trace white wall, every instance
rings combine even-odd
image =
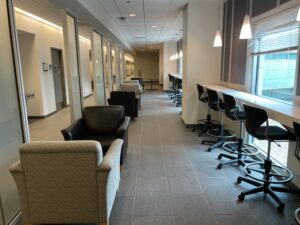
[[[169,88],[169,79],[168,74],[176,74],[177,72],[177,60],[170,60],[170,56],[176,51],[177,47],[177,42],[173,41],[169,41],[171,42],[164,42],[163,47],[163,72],[163,90],[168,90]]]
[[[221,48],[214,48],[213,44],[215,33],[217,29],[218,19],[217,12],[218,14],[218,1],[203,1],[191,0],[184,11],[183,32],[183,88],[182,111],[182,118],[185,124],[196,124],[198,119],[206,117],[207,110],[207,106],[199,103],[196,86],[197,83],[219,83],[221,62]]]
[[[22,67],[22,71],[25,90],[25,94],[34,93],[35,97],[27,100],[27,112],[29,116],[36,116],[44,114],[44,109],[42,104],[43,98],[42,100],[41,79],[39,75],[39,67],[33,66],[38,60],[38,51],[36,50],[35,39],[35,35],[23,33],[18,35],[20,54]]]
[[[16,25],[18,30],[24,31],[34,35],[33,52],[31,53],[32,57],[30,67],[34,67],[30,70],[31,76],[35,79],[25,79],[25,92],[33,91],[35,95],[35,99],[28,100],[28,110],[29,116],[45,116],[55,111],[56,111],[55,94],[52,70],[44,72],[42,68],[42,63],[45,62],[51,65],[51,48],[61,49],[63,53],[63,59],[65,65],[65,61],[63,35],[62,30],[57,29],[18,13],[16,13]],[[86,96],[92,93],[91,86],[91,78],[89,57],[90,41],[80,38],[80,51],[81,67],[83,91],[83,96]],[[65,82],[66,88],[67,104],[69,103],[68,86],[68,82]],[[66,66],[64,65],[65,80],[67,80]],[[22,72],[29,71],[29,68]],[[19,44],[23,44],[22,40]],[[28,56],[25,52],[24,56]],[[29,78],[25,73],[25,77]]]
[[[142,78],[147,79],[153,79],[158,80],[159,78],[159,52],[157,51],[141,51],[137,52],[134,58],[134,76],[138,78],[140,74]]]

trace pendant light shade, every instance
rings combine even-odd
[[[217,30],[214,41],[214,47],[221,47],[222,45],[222,38],[219,30]]]
[[[179,56],[181,59],[183,57],[183,53],[181,49],[180,51]]]
[[[299,7],[297,16],[296,21],[300,21],[300,7]]]
[[[242,27],[240,34],[240,39],[251,39],[252,37],[252,32],[251,27],[250,18],[248,14],[246,14],[244,18],[243,24]]]
[[[214,41],[213,47],[221,47],[222,45],[222,37],[220,31],[220,6],[222,2],[223,4],[223,0],[221,1],[219,0],[218,5],[218,29],[217,29]]]

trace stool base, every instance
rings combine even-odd
[[[287,188],[275,186],[273,186],[268,183],[261,182],[255,181],[249,178],[243,177],[238,177],[237,179],[237,183],[239,184],[243,181],[252,185],[256,187],[245,192],[240,192],[242,193],[238,196],[238,200],[243,201],[246,195],[255,194],[255,193],[264,192],[265,194],[269,194],[277,203],[278,204],[277,209],[278,212],[283,212],[285,207],[285,205],[276,194],[275,192],[279,192],[290,193],[300,194],[300,190]]]

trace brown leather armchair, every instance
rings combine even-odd
[[[112,91],[108,100],[109,105],[121,105],[125,108],[125,112],[126,116],[133,117],[131,118],[138,117],[139,99],[137,98],[135,92],[123,91]]]
[[[127,153],[128,141],[128,127],[130,119],[129,117],[125,116],[125,112],[124,107],[119,105],[114,106],[95,106],[85,107],[83,110],[83,117],[73,122],[68,128],[61,130],[62,133],[66,141],[73,140],[90,140],[99,141],[101,145],[103,150],[103,154],[105,154],[114,140],[119,138],[124,140],[121,153],[121,164],[122,166]]]

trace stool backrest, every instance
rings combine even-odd
[[[213,109],[214,110],[219,111],[218,105],[219,99],[218,94],[215,90],[207,89],[208,99],[208,103],[209,107]]]
[[[197,84],[198,97],[199,101],[204,101],[202,99],[204,92],[204,90],[203,86],[202,86],[199,84]]]
[[[232,113],[232,109],[235,109],[236,107],[236,102],[233,96],[226,94],[223,93],[223,98],[225,106],[225,115],[231,118],[233,116]]]
[[[244,105],[245,115],[246,116],[245,125],[247,132],[251,135],[255,137],[256,136],[256,132],[261,125],[265,122],[268,121],[268,116],[265,110],[247,105]]]

